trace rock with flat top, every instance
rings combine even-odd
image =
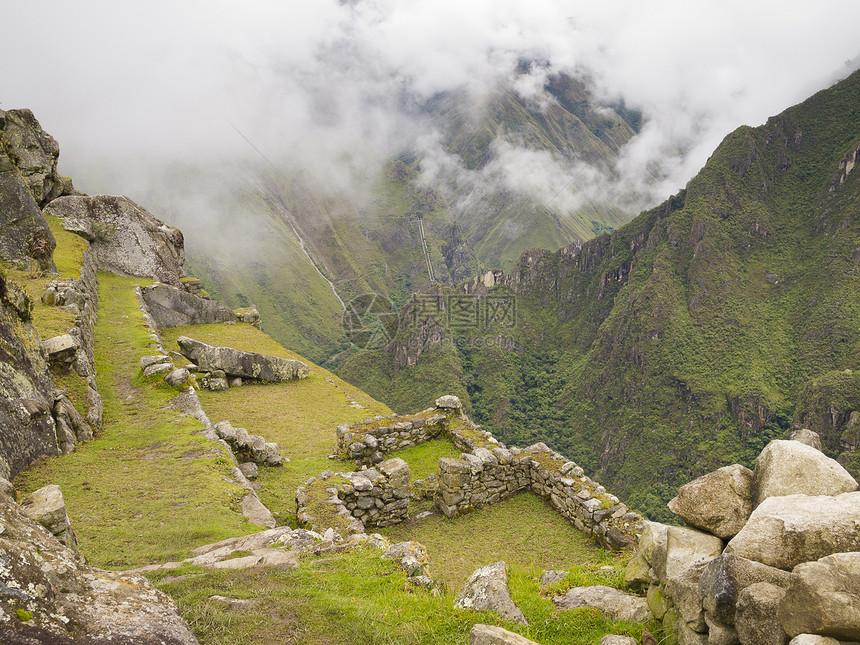
[[[670,579],[680,575],[694,564],[710,561],[720,555],[723,549],[723,543],[719,538],[707,533],[686,527],[672,526],[667,530],[665,579]]]
[[[791,570],[800,563],[814,561],[834,553],[860,551],[860,491],[832,496],[794,495],[768,498],[754,510],[747,524],[727,545],[726,552],[784,570]]]
[[[462,404],[459,398],[453,395],[445,395],[438,398],[435,403],[436,408],[453,411],[457,411],[462,409]]]
[[[600,585],[593,586],[572,588],[563,594],[553,597],[552,601],[558,609],[574,609],[586,607],[595,608],[612,619],[633,622],[644,622],[648,620],[650,615],[646,599],[608,587]]]
[[[503,560],[496,563],[483,567],[475,571],[455,601],[455,607],[475,611],[494,611],[503,617],[517,623],[527,624],[522,612],[514,603],[509,593],[506,564]]]
[[[601,638],[599,645],[639,645],[638,641],[632,637],[620,635],[606,635]]]

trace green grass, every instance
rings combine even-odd
[[[200,391],[199,396],[204,408],[214,423],[228,419],[234,427],[245,427],[250,433],[261,435],[267,440],[278,443],[281,455],[291,460],[280,467],[260,467],[259,481],[264,485],[258,495],[283,524],[294,523],[296,489],[308,479],[327,469],[336,471],[355,469],[352,464],[327,459],[334,452],[336,425],[392,413],[388,408],[323,368],[310,364],[311,372],[307,379],[279,384],[251,384],[221,392]],[[308,362],[301,356],[286,349],[264,333],[247,324],[238,323],[234,325],[215,324],[162,330],[167,349],[179,349],[175,342],[178,336],[185,335],[208,343]],[[357,401],[367,409],[351,407],[350,400]]]
[[[238,512],[237,503],[242,491],[237,485],[223,481],[229,473],[229,461],[219,445],[196,434],[202,425],[166,405],[176,390],[140,379],[139,358],[153,352],[133,290],[136,280],[100,273],[99,277],[101,310],[96,329],[96,359],[99,389],[105,402],[104,430],[96,439],[79,445],[74,453],[62,457],[45,459],[16,479],[16,487],[25,493],[50,483],[60,484],[81,551],[96,566],[122,568],[186,557],[189,550],[201,545],[255,530]]]
[[[176,601],[200,641],[208,645],[239,645],[276,642],[309,645],[395,645],[416,644],[439,645],[466,645],[471,627],[476,623],[497,624],[546,645],[593,645],[606,633],[628,634],[639,638],[646,626],[609,621],[593,610],[557,611],[549,598],[540,595],[537,579],[540,571],[533,567],[509,566],[509,579],[512,596],[524,613],[530,626],[515,625],[489,612],[471,612],[453,609],[455,594],[452,588],[437,596],[408,584],[403,573],[390,561],[382,561],[378,549],[364,548],[341,556],[304,556],[298,570],[260,570],[208,573],[177,583],[161,585]],[[256,604],[248,610],[232,611],[207,598],[215,594],[253,600]]]
[[[386,458],[395,457],[401,458],[409,464],[412,480],[423,479],[429,475],[437,472],[439,459],[447,457],[452,458],[458,458],[461,453],[449,440],[439,438],[402,450],[386,454]]]

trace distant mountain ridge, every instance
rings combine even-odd
[[[445,312],[416,326],[403,324],[387,352],[367,351],[349,358],[338,373],[396,408],[420,405],[437,391],[453,391],[470,402],[474,418],[508,441],[521,444],[538,437],[576,460],[636,506],[659,517],[676,484],[729,462],[749,463],[769,439],[781,435],[792,425],[810,426],[822,435],[827,451],[856,473],[860,401],[856,382],[860,361],[860,196],[860,72],[755,128],[742,127],[726,137],[702,170],[683,191],[609,235],[556,251],[532,250],[523,254],[511,272],[472,281],[455,290],[439,290],[442,300],[468,292],[476,297],[507,292],[515,297],[518,320],[512,329],[488,319],[481,328],[451,330],[445,326]]]

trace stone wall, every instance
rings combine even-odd
[[[448,517],[453,517],[483,506],[496,503],[524,490],[529,490],[547,499],[551,506],[579,530],[590,536],[605,549],[616,550],[635,546],[644,521],[642,517],[631,511],[614,496],[607,493],[604,488],[586,476],[581,467],[540,443],[523,450],[515,447],[508,449],[501,443],[488,447],[477,447],[457,459],[445,458],[440,460],[436,498],[437,507]]]
[[[449,417],[433,407],[416,415],[406,416],[393,415],[385,417],[379,416],[352,424],[344,424],[337,427],[336,434],[337,438],[336,453],[339,458],[352,459],[364,464],[378,463],[382,461],[385,453],[412,447],[438,437],[447,431],[449,424]]]
[[[399,457],[380,462],[376,467],[348,473],[333,473],[327,470],[317,478],[312,478],[296,491],[297,510],[296,516],[300,526],[321,532],[331,529],[346,533],[363,533],[366,526],[384,527],[401,522],[408,517],[408,507],[411,494],[411,474],[408,464]]]

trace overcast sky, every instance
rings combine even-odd
[[[352,150],[371,149],[383,155],[424,134],[402,111],[403,102],[466,86],[476,94],[511,76],[517,59],[544,60],[532,79],[521,79],[519,86],[524,95],[549,71],[588,71],[598,92],[608,99],[620,97],[642,110],[649,124],[624,154],[618,167],[628,182],[638,183],[654,163],[662,164],[666,179],[652,190],[655,201],[683,186],[728,132],[742,124],[756,125],[848,73],[859,52],[860,3],[855,0],[706,1],[402,0],[259,0],[155,0],[132,3],[114,0],[44,1],[38,3],[14,2],[4,8],[0,63],[0,108],[29,107],[61,144],[61,171],[84,180],[103,173],[117,183],[112,192],[132,191],[131,171],[140,180],[149,164],[248,154],[249,146],[237,129],[268,156],[323,169]]]

